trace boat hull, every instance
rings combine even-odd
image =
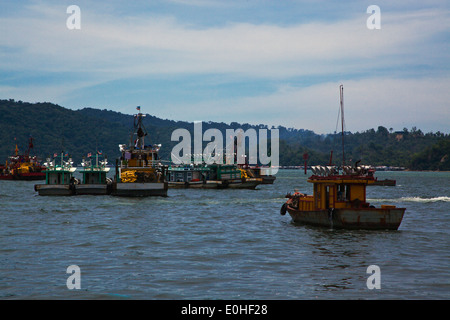
[[[227,184],[225,181],[217,180],[207,180],[205,184],[203,184],[202,188],[209,189],[223,189],[227,188]]]
[[[192,181],[188,182],[168,182],[168,187],[171,188],[203,188],[204,183],[202,182],[204,181]]]
[[[255,189],[258,185],[262,183],[262,179],[258,178],[247,178],[245,181],[240,179],[236,180],[208,180],[204,182],[202,181],[178,182],[168,182],[169,188],[181,188],[214,189],[228,189],[226,188],[235,189]]]
[[[76,195],[107,195],[111,193],[111,190],[107,184],[79,184],[81,185],[76,185]]]
[[[326,210],[304,211],[296,210],[288,206],[287,205],[287,210],[295,223],[305,224],[330,228],[341,229],[397,230],[399,228],[406,208],[353,208]]]
[[[159,196],[163,197],[167,196],[168,182],[154,183],[137,183],[133,182],[127,183],[122,183],[120,182],[113,184],[111,195],[115,196],[136,197]]]
[[[241,180],[233,181],[228,184],[228,187],[234,189],[254,189],[264,181],[260,178],[246,178],[245,180]]]
[[[56,185],[44,184],[37,184],[39,185],[35,185],[35,191],[37,191],[39,195],[44,196],[70,196],[75,194],[75,190],[74,185],[70,185],[66,184],[62,185],[54,184]]]
[[[0,180],[15,180],[26,181],[45,180],[45,177],[46,179],[45,173],[36,172],[32,172],[32,173],[21,174],[11,175],[4,175],[0,176]]]
[[[274,176],[261,176],[262,180],[263,178],[262,184],[273,184],[276,179],[276,177]]]

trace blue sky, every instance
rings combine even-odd
[[[450,5],[445,1],[312,1],[237,0],[83,1],[1,1],[0,9],[0,98],[37,102],[49,101],[74,110],[86,107],[113,110],[131,114],[139,104],[142,111],[166,119],[193,121],[212,121],[275,125],[313,130],[317,133],[335,132],[339,103],[339,85],[344,84],[346,129],[353,132],[384,126],[395,130],[416,127],[425,132],[450,132]],[[368,5],[377,4],[381,11],[381,30],[371,30],[366,27]],[[66,25],[68,5],[78,5],[81,11],[81,30],[69,30]]]

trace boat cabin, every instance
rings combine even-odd
[[[353,177],[338,176],[334,177],[327,177],[324,179],[317,177],[313,177],[307,181],[314,183],[314,196],[313,194],[314,201],[313,205],[315,210],[319,210],[333,208],[352,208],[364,207],[366,204],[366,187],[369,182],[367,179],[359,177]]]
[[[213,180],[228,180],[241,179],[241,171],[236,165],[232,164],[214,164],[210,165],[212,171],[211,175],[212,175],[210,179]]]
[[[183,166],[173,166],[169,167],[168,172],[168,181],[173,182],[180,182],[203,181],[208,180],[211,175],[211,169],[206,166],[185,165]]]
[[[47,170],[45,171],[46,175],[46,184],[52,185],[65,184],[69,184],[74,181],[73,180],[73,171],[69,170],[61,170],[61,168],[56,168],[52,170]]]
[[[82,172],[81,170],[82,176],[82,183],[85,184],[105,184],[106,182],[106,178],[107,172],[100,170],[83,170]]]
[[[121,165],[125,167],[153,167],[156,163],[158,159],[158,149],[143,149],[145,150],[137,149],[132,150],[128,150],[124,151],[121,160]]]
[[[314,173],[307,181],[313,184],[313,195],[309,196],[300,194],[298,209],[303,211],[326,210],[332,208],[338,209],[349,208],[367,208],[370,206],[366,201],[366,186],[375,181],[372,171],[361,171],[349,172],[341,174],[337,174],[337,172],[327,172],[313,171]]]
[[[72,174],[76,171],[76,168],[72,166],[74,161],[69,157],[67,161],[64,160],[65,156],[61,153],[60,160],[57,160],[57,157],[52,161],[48,158],[46,163],[44,165],[47,169],[44,171],[46,179],[46,184],[51,185],[63,185],[73,183],[75,179]]]
[[[190,165],[178,166],[173,166],[169,168],[168,173],[168,181],[173,182],[188,182],[195,181],[218,180],[228,180],[241,179],[241,170],[234,165],[223,164],[221,165],[216,164],[206,165],[194,165]]]
[[[82,184],[103,184],[107,183],[107,174],[111,168],[106,167],[107,161],[105,157],[99,157],[99,154],[95,155],[95,160],[90,158],[90,154],[88,154],[88,159],[83,157],[82,163],[83,169],[81,172],[82,176]]]

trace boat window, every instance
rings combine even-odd
[[[339,183],[337,190],[337,200],[340,201],[346,201],[350,200],[350,185],[340,184]]]
[[[183,172],[177,172],[176,175],[176,181],[179,182],[183,182],[185,181],[184,178]]]

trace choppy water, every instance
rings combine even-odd
[[[398,231],[347,231],[317,228],[292,224],[289,214],[282,217],[279,212],[286,193],[298,189],[311,195],[312,189],[301,170],[281,170],[274,185],[264,185],[255,190],[169,190],[168,198],[117,198],[109,196],[38,197],[32,188],[36,182],[0,181],[0,299],[281,299],[450,299],[450,239],[449,235],[450,211],[450,173],[420,172],[377,172],[377,177],[397,179],[397,187],[368,187],[368,197],[373,205],[392,204],[408,208]],[[69,290],[66,285],[67,277],[66,268],[76,264],[81,270],[81,289]],[[379,266],[381,273],[381,289],[368,289],[366,282],[369,276],[366,269],[371,265]]]

